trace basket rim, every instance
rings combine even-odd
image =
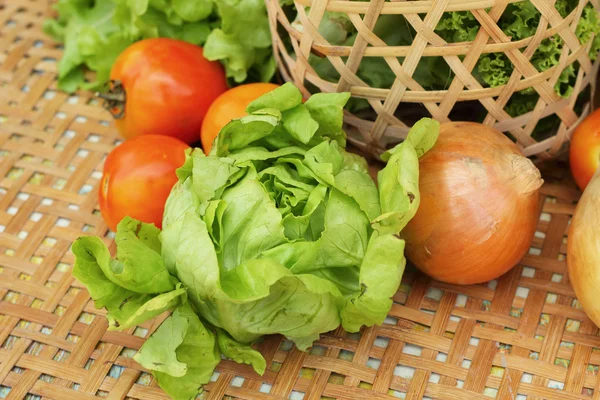
[[[436,1],[432,0],[416,0],[412,1],[399,1],[385,2],[382,7],[379,13],[381,15],[410,14],[427,13],[436,5]],[[324,10],[335,12],[342,12],[354,14],[366,14],[368,10],[370,2],[366,1],[342,0],[332,0],[327,2]],[[465,11],[490,8],[498,4],[498,0],[449,0],[444,12],[459,11]],[[314,3],[321,3],[321,0],[294,0],[295,3],[303,6],[312,7]],[[529,0],[506,0],[507,4],[523,2]],[[277,1],[275,0],[266,0],[269,1]]]

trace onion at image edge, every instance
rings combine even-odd
[[[480,124],[467,122],[454,122],[441,125],[439,138],[435,146],[420,159],[420,179],[421,203],[417,213],[401,234],[406,241],[406,256],[421,270],[437,280],[457,284],[475,284],[495,279],[516,265],[529,249],[536,228],[538,217],[538,190],[543,181],[538,170],[528,158],[524,157],[515,144],[497,130]]]
[[[597,171],[586,188],[578,203],[570,225],[567,243],[567,262],[570,282],[585,312],[596,325],[600,326],[600,307],[598,301],[598,292],[600,285],[600,231],[598,227],[600,219],[600,173]]]

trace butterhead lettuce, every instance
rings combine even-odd
[[[144,344],[134,359],[155,375],[161,387],[175,399],[191,399],[207,382],[222,356],[251,365],[261,375],[267,367],[263,356],[250,345],[265,334],[283,334],[301,350],[307,349],[321,334],[341,326],[351,332],[383,322],[391,306],[405,266],[404,243],[397,235],[417,211],[420,202],[418,158],[432,147],[438,135],[439,123],[429,119],[419,120],[405,141],[384,155],[388,165],[379,173],[377,186],[369,176],[365,160],[346,151],[342,124],[343,108],[350,94],[316,94],[304,103],[299,90],[289,83],[256,100],[248,108],[249,115],[229,123],[220,133],[208,157],[199,149],[188,151],[185,163],[177,172],[178,180],[167,201],[161,230],[126,217],[118,226],[116,258],[112,259],[100,238],[80,237],[72,248],[77,258],[73,274],[86,285],[97,307],[106,307],[112,329],[121,329],[170,309],[172,313]]]

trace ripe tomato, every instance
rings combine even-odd
[[[113,149],[106,159],[99,194],[99,202],[100,210],[105,221],[112,230],[116,230],[116,226],[126,215],[144,222],[153,223],[160,228],[166,199],[177,180],[175,172],[185,161],[185,150],[190,146],[179,140],[171,137],[156,135],[145,135],[126,141]]]
[[[119,107],[118,101],[109,104],[116,118],[116,124],[121,135],[127,139],[141,135],[157,134],[175,137],[187,143],[195,142],[204,117],[211,103],[228,88],[225,73],[220,63],[208,61],[203,55],[203,49],[186,42],[165,38],[157,38],[136,42],[125,50],[118,58],[112,68],[110,78],[113,83],[113,94],[124,91],[125,108]],[[124,112],[119,118],[120,111]]]
[[[600,164],[600,109],[594,112],[582,121],[575,131],[572,137],[570,147],[570,163],[571,171],[576,182],[580,189],[584,190]]]
[[[270,83],[252,83],[235,87],[220,95],[213,103],[206,114],[201,130],[201,140],[204,151],[207,155],[210,151],[214,140],[222,128],[233,119],[241,118],[246,115],[246,108],[252,101],[266,93],[272,91],[280,85]]]

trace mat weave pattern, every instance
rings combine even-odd
[[[155,382],[132,358],[146,336],[160,324],[161,318],[123,332],[108,332],[103,311],[95,309],[86,290],[70,274],[73,262],[70,244],[81,234],[99,235],[112,245],[112,237],[97,210],[96,197],[104,156],[119,142],[109,116],[87,92],[71,96],[56,90],[56,60],[61,54],[60,48],[40,32],[47,5],[42,0],[0,0],[0,398],[16,399],[168,399]],[[565,234],[579,194],[573,185],[547,174],[540,201],[540,221],[533,247],[521,264],[496,282],[460,288],[435,282],[409,268],[385,325],[364,330],[359,334],[345,334],[341,329],[323,336],[308,353],[300,352],[279,336],[267,337],[259,346],[269,366],[264,376],[257,376],[250,367],[223,360],[204,396],[208,399],[236,398],[245,399],[414,399],[427,398],[447,400],[522,399],[600,399],[600,339],[594,326],[579,307],[565,271]]]

